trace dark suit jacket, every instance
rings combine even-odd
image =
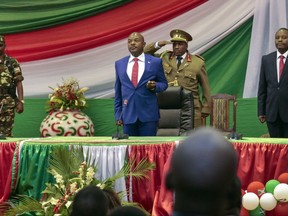
[[[277,78],[277,51],[269,54],[262,57],[262,59],[260,75],[258,91],[258,115],[266,115],[266,121],[270,122],[274,122],[276,119],[279,112],[280,117],[284,122],[288,122],[288,71],[287,60],[285,64],[279,84]]]
[[[140,80],[137,86],[135,88],[127,74],[127,66],[129,59],[129,55],[115,62],[116,77],[115,88],[114,113],[116,121],[122,119],[124,124],[128,124],[135,123],[138,118],[142,122],[154,121],[158,121],[160,117],[159,112],[158,103],[156,93],[161,92],[167,89],[168,85],[167,81],[165,77],[162,64],[162,60],[153,56],[145,54],[145,66],[143,75]],[[146,83],[150,80],[156,81],[156,87],[154,91],[146,88]]]

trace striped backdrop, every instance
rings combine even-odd
[[[179,28],[190,32],[193,37],[193,41],[189,43],[189,51],[196,54],[201,54],[205,59],[212,93],[228,93],[235,94],[239,97],[252,98],[256,96],[261,56],[274,50],[274,32],[281,27],[287,27],[288,14],[287,16],[287,0],[231,0],[227,1],[217,0],[115,0],[99,0],[95,1],[87,0],[64,0],[52,1],[40,0],[36,1],[22,0],[2,0],[0,8],[0,33],[6,35],[7,52],[20,61],[25,79],[23,83],[26,98],[46,98],[50,92],[50,88],[62,83],[63,79],[74,77],[79,81],[80,85],[89,87],[87,98],[111,98],[114,94],[114,62],[128,54],[126,37],[132,32],[137,31],[143,34],[147,43],[159,40],[169,40],[169,33],[172,29]],[[165,49],[172,49],[168,45]]]

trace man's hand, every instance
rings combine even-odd
[[[262,115],[261,115],[259,116],[258,117],[259,121],[262,123],[266,122],[266,116]]]
[[[172,44],[172,42],[168,41],[159,41],[158,44],[161,48],[162,47],[168,44]]]
[[[150,90],[155,90],[156,84],[156,82],[154,81],[148,81],[146,85],[146,87]]]
[[[116,120],[116,125],[121,126],[123,125],[123,121],[122,120],[118,120],[117,122]]]
[[[16,112],[20,114],[21,113],[24,111],[24,104],[23,103],[19,101],[16,106]]]

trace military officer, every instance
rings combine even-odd
[[[177,29],[170,31],[171,41],[161,41],[152,43],[147,45],[144,50],[145,53],[156,55],[157,50],[166,45],[172,43],[173,51],[165,51],[159,55],[162,59],[165,75],[167,79],[169,86],[181,86],[186,89],[191,91],[193,95],[194,99],[194,107],[195,111],[194,118],[194,127],[196,128],[202,126],[202,119],[207,117],[210,113],[210,107],[211,99],[209,82],[207,74],[205,67],[205,60],[201,56],[197,55],[192,55],[188,50],[188,42],[192,40],[192,36],[188,33],[182,30]],[[200,87],[202,90],[202,98],[200,95]]]
[[[15,111],[18,113],[22,113],[24,109],[23,91],[23,87],[22,83],[23,79],[22,72],[19,64],[17,60],[8,56],[5,52],[6,45],[4,36],[0,35],[0,136],[4,136],[11,137],[12,135],[12,130],[14,125],[14,121]]]

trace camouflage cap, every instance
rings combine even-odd
[[[184,42],[188,43],[188,41],[192,41],[192,36],[188,33],[182,30],[176,29],[174,31],[173,29],[170,33],[171,39],[170,41],[172,42],[181,41],[179,42]]]
[[[0,42],[5,43],[5,39],[3,35],[0,35]]]

